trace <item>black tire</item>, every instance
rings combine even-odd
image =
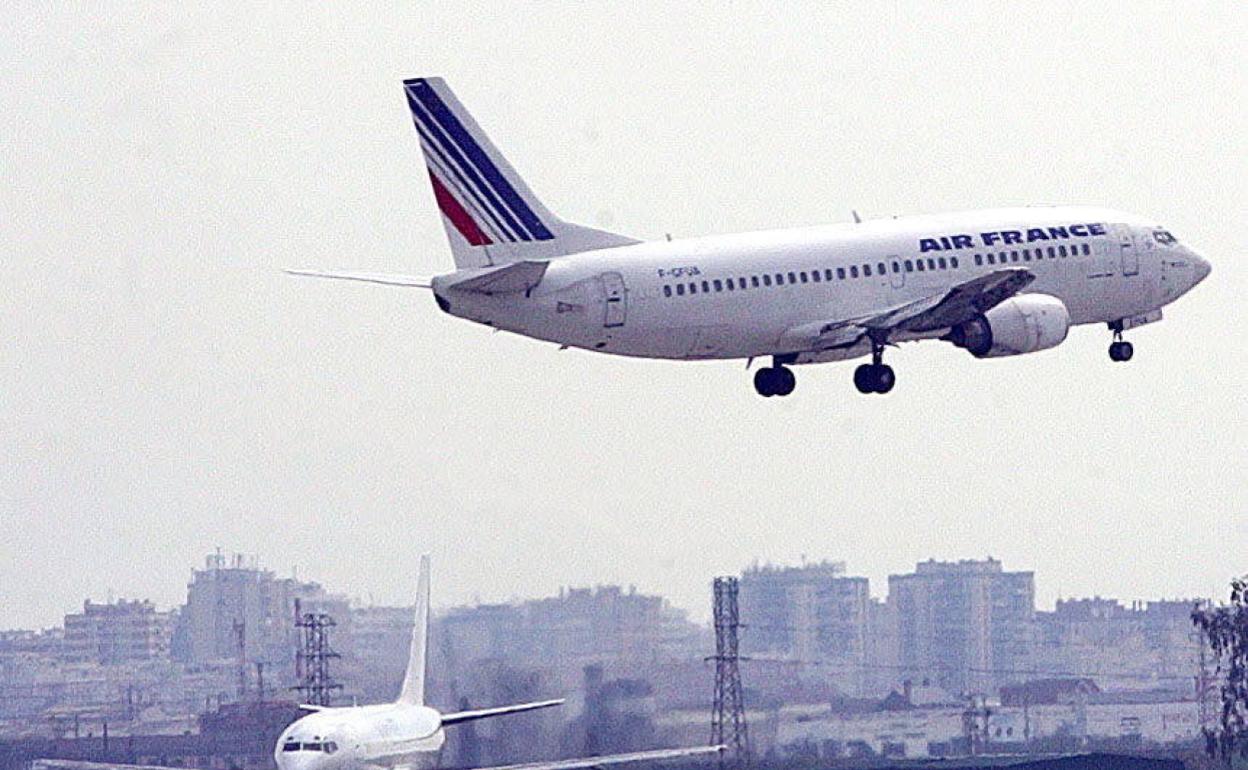
[[[862,364],[855,369],[853,378],[855,386],[860,393],[867,394],[874,393],[874,366],[871,364]]]
[[[776,383],[774,374],[772,369],[765,367],[756,371],[754,378],[754,386],[758,394],[766,398],[776,395]]]
[[[774,391],[775,395],[782,397],[789,395],[795,390],[796,380],[794,373],[786,367],[776,367],[773,371],[775,372],[774,383]]]
[[[1130,361],[1133,356],[1133,345],[1129,342],[1124,341],[1118,344],[1120,345],[1119,352],[1119,360],[1123,362]]]
[[[874,379],[875,393],[881,394],[885,394],[891,391],[896,383],[896,376],[892,368],[887,365],[880,365],[875,367]]]

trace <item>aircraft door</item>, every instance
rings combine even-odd
[[[1125,225],[1119,225],[1116,229],[1118,237],[1119,251],[1122,275],[1127,276],[1137,275],[1139,271],[1139,263],[1140,257],[1137,244],[1129,227]]]
[[[905,274],[902,261],[898,255],[890,255],[886,264],[886,268],[890,271],[890,281],[893,288],[903,288],[905,280]]]
[[[627,309],[627,290],[622,275],[617,272],[607,272],[600,276],[603,292],[605,309],[604,316],[604,327],[609,328],[621,327],[625,324]]]

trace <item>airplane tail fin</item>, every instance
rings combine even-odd
[[[408,665],[398,703],[410,705],[424,705],[430,597],[430,556],[424,553],[420,558],[414,626],[413,627]]]
[[[511,166],[441,78],[415,78],[404,81],[405,94],[419,137],[427,169],[457,268],[462,269],[505,264],[521,260],[541,260],[592,249],[606,248],[636,243],[634,239],[565,222],[548,210]]]

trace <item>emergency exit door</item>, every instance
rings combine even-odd
[[[604,327],[609,328],[621,327],[625,324],[627,309],[627,290],[621,274],[617,272],[608,272],[601,275],[604,297],[605,312],[604,317]]]

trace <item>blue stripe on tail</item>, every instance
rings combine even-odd
[[[508,211],[519,219],[523,226],[518,229],[523,240],[551,240],[554,236],[488,157],[431,86],[423,78],[404,81],[411,103],[413,97],[418,100],[440,128],[448,134],[456,149],[463,152],[489,183],[489,188],[482,188],[490,199],[501,198]],[[412,103],[412,111],[419,119],[428,120]],[[464,168],[469,175],[475,177],[470,168]],[[500,211],[508,221],[507,211]],[[443,132],[435,130],[430,133],[439,134]],[[427,124],[426,128],[436,128]]]

